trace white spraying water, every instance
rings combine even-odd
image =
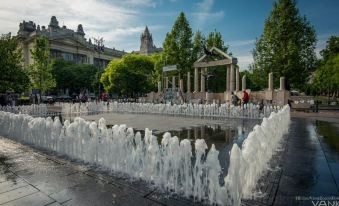
[[[71,123],[67,120],[62,124],[57,117],[53,120],[49,118],[34,118],[25,114],[16,114],[5,112],[0,112],[0,135],[53,151],[63,155],[116,172],[125,174],[131,177],[144,180],[157,186],[160,190],[178,194],[188,198],[192,197],[196,201],[204,201],[211,204],[228,205],[241,205],[241,198],[248,197],[253,191],[259,178],[268,167],[268,162],[279,146],[283,135],[287,132],[290,119],[289,107],[285,106],[276,113],[274,111],[268,118],[264,118],[261,125],[257,125],[244,141],[241,150],[235,143],[230,153],[230,163],[227,175],[224,179],[225,184],[220,184],[221,170],[220,162],[218,158],[219,154],[214,145],[207,151],[208,147],[203,139],[197,139],[194,144],[195,148],[194,157],[190,141],[186,139],[179,141],[177,136],[172,137],[170,133],[165,133],[160,144],[150,130],[146,128],[144,139],[139,132],[136,133],[125,125],[115,125],[111,128],[107,128],[105,119],[100,119],[98,124],[77,118]]]
[[[101,112],[126,112],[130,113],[151,114],[158,114],[177,115],[181,116],[204,117],[219,117],[223,118],[227,117],[238,118],[257,118],[268,117],[272,111],[276,111],[275,112],[281,109],[279,106],[265,106],[260,113],[259,106],[251,103],[244,105],[244,107],[231,105],[227,103],[218,105],[219,104],[180,104],[180,105],[144,103],[124,103],[112,102],[108,104],[105,102],[87,102],[85,103],[77,103],[73,104],[69,103],[61,103],[62,109],[62,114],[89,114]]]

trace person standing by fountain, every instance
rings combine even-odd
[[[232,97],[232,103],[234,106],[238,106],[238,103],[239,99],[237,95],[236,96],[236,92],[233,92],[232,95],[231,99]]]
[[[243,104],[247,104],[249,101],[249,95],[246,91],[245,89],[243,92],[243,99],[242,97]]]

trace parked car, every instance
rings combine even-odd
[[[72,98],[70,96],[66,95],[60,95],[62,96],[58,96],[57,99],[56,97],[57,101],[64,102],[71,102],[72,100]]]
[[[47,103],[51,104],[55,102],[55,98],[52,96],[41,96],[41,100],[43,104],[44,102],[46,104]]]
[[[289,93],[291,93],[291,96],[299,96],[300,95],[299,91],[295,90],[293,90]]]

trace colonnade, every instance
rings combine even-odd
[[[230,92],[231,93],[235,91],[237,92],[240,91],[240,77],[239,68],[234,65],[236,64],[230,64],[226,65],[226,92]],[[194,74],[193,79],[194,77],[193,92],[195,93],[202,92],[206,92],[206,77],[208,73],[208,68],[206,68],[202,67],[202,68],[197,67],[195,68],[194,69]],[[186,92],[188,93],[192,92],[191,85],[191,72],[187,72]],[[184,83],[182,79],[181,79],[179,80],[178,81],[178,85],[181,91],[184,91]],[[171,81],[173,91],[176,87],[176,77],[172,75],[172,81]],[[246,90],[246,78],[244,75],[242,78],[242,90]],[[169,81],[168,78],[169,77],[165,77],[164,82],[164,89],[170,88],[168,86]],[[162,91],[161,86],[161,82],[158,82],[158,92]]]

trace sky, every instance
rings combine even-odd
[[[241,70],[247,69],[249,64],[253,62],[252,52],[256,38],[260,37],[264,27],[264,21],[269,16],[274,0],[157,0],[23,0],[0,0],[0,34],[11,32],[15,36],[19,28],[19,22],[32,20],[38,25],[48,25],[52,15],[56,16],[60,26],[64,25],[68,28],[76,30],[78,24],[82,24],[87,38],[103,37],[105,46],[129,52],[139,50],[140,44],[140,36],[147,24],[152,35],[155,45],[160,48],[167,32],[171,30],[175,20],[181,11],[185,13],[194,33],[199,29],[205,36],[210,32],[216,30],[222,33],[225,44],[229,46],[229,51],[237,58]],[[315,28],[318,39],[316,53],[326,47],[326,40],[333,35],[339,35],[339,0],[297,0],[297,6],[301,15],[306,17]]]

